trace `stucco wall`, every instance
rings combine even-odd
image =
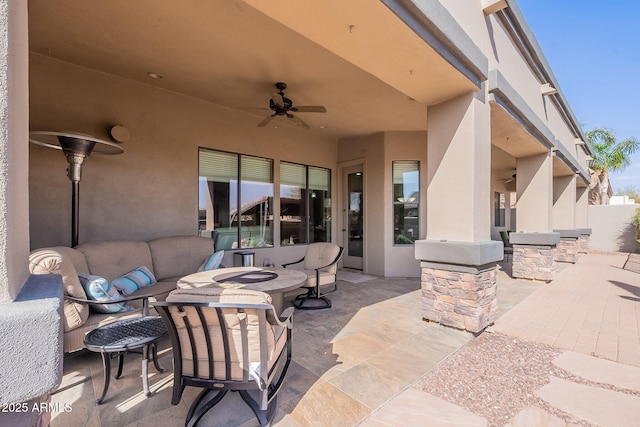
[[[364,164],[364,207],[365,216],[364,223],[365,231],[364,264],[363,269],[366,273],[385,276],[384,264],[385,250],[383,233],[379,232],[384,228],[384,211],[381,207],[384,202],[383,192],[378,190],[384,186],[384,133],[378,133],[360,137],[342,138],[339,145],[338,158],[341,163],[351,164],[362,160]],[[343,200],[337,202],[340,208],[345,207],[346,199],[343,191],[341,191]],[[339,241],[346,245],[345,238],[342,234]]]
[[[588,226],[593,230],[590,239],[590,246],[591,250],[602,251],[625,252],[630,252],[635,253],[640,247],[640,245],[635,240],[635,228],[631,222],[636,210],[640,205],[592,205],[588,206]]]
[[[27,39],[27,6],[20,2],[0,1],[0,248],[0,303],[12,301],[16,297],[28,276],[27,264],[29,219],[28,214],[28,152],[27,148],[28,132],[28,82],[27,78],[28,62],[26,49]],[[7,24],[11,19],[11,27]]]
[[[6,404],[36,399],[59,386],[62,375],[62,284],[59,276],[29,276],[28,269],[29,236],[28,193],[28,98],[27,3],[0,0],[0,334],[2,341],[0,348],[0,385],[0,404],[7,410]],[[0,415],[0,425],[35,425],[40,415],[36,412],[3,411]]]
[[[384,257],[385,269],[385,277],[419,277],[421,272],[420,263],[415,258],[415,249],[413,245],[394,246],[393,237],[394,216],[393,211],[393,190],[392,161],[397,160],[420,160],[420,211],[419,238],[423,239],[426,235],[426,207],[427,201],[426,197],[427,179],[426,169],[427,165],[427,132],[386,132],[385,137],[385,159],[384,190],[383,194],[385,216],[383,230],[384,245],[387,249]]]
[[[246,114],[135,82],[37,55],[31,55],[30,83],[31,87],[31,130],[73,130],[109,140],[107,131],[115,124],[125,125],[131,133],[130,141],[123,144],[126,153],[116,156],[92,155],[84,164],[80,188],[80,242],[114,239],[130,239],[143,240],[175,234],[195,234],[197,230],[198,186],[198,146],[266,157],[275,160],[276,175],[278,159],[333,169],[335,195],[335,167],[337,159],[337,140],[323,135],[285,124],[277,127],[256,128],[262,116]],[[67,164],[61,152],[30,144],[31,248],[70,244],[71,184],[65,173]],[[267,257],[275,263],[287,262],[304,251],[302,247],[257,250],[256,263]],[[230,265],[233,261],[229,253],[224,262]]]

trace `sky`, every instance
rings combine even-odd
[[[640,140],[640,34],[638,22],[640,15],[640,0],[628,0],[599,1],[591,0],[517,0],[517,4],[541,48],[565,98],[584,132],[597,127],[603,127],[613,130],[619,142],[631,136]],[[640,151],[632,156],[630,166],[618,173],[609,173],[614,193],[631,186],[640,191]]]

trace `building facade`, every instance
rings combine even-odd
[[[227,2],[119,2],[46,1],[12,2],[0,1],[3,27],[3,207],[1,303],[17,310],[2,322],[3,329],[14,330],[25,307],[47,300],[50,313],[33,321],[50,329],[39,354],[21,357],[27,367],[59,351],[59,289],[51,295],[42,290],[53,288],[29,277],[27,262],[29,249],[71,245],[71,190],[62,153],[29,142],[29,131],[74,131],[120,145],[125,153],[115,156],[90,155],[83,165],[79,206],[79,240],[148,239],[169,235],[202,233],[217,238],[228,251],[224,264],[232,265],[234,250],[254,250],[256,265],[267,261],[278,264],[298,258],[311,241],[330,240],[346,247],[344,266],[385,277],[422,277],[426,319],[477,332],[493,321],[496,306],[495,269],[504,254],[500,231],[512,231],[514,274],[531,279],[551,281],[558,255],[570,263],[588,235],[588,145],[576,119],[515,0],[454,2],[441,0],[322,1],[318,2],[238,0]],[[50,391],[61,373],[61,354],[45,379],[18,380],[27,373],[3,372],[2,377],[13,378],[18,391],[5,394],[1,402],[36,399]],[[312,106],[279,113],[275,106]],[[114,127],[127,129],[127,138],[114,134]],[[286,82],[286,89],[276,88],[276,82]]]

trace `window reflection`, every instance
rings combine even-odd
[[[419,204],[420,200],[419,183],[419,161],[394,161],[392,166],[393,172],[393,193],[394,215],[394,244],[398,245],[407,244],[413,244],[419,237]]]
[[[273,246],[273,160],[216,151],[201,149],[199,153],[199,233],[214,238],[216,249],[229,249]]]
[[[284,162],[280,162],[280,217],[281,245],[305,244],[309,243],[330,241],[331,221],[330,170],[326,169]]]

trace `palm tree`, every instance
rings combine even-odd
[[[600,193],[596,197],[600,202],[608,200],[609,182],[608,171],[620,171],[631,164],[630,156],[640,148],[640,143],[636,137],[630,137],[618,142],[613,131],[609,129],[597,127],[592,130],[586,132],[586,137],[592,149],[592,155],[593,159],[590,162],[590,168],[594,170],[598,176],[600,184]]]

